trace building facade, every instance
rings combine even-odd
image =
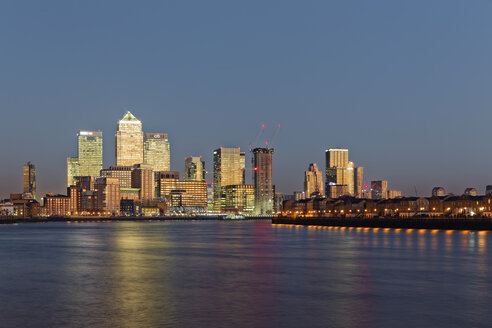
[[[240,148],[225,148],[221,147],[221,148],[214,150],[214,179],[213,183],[214,191],[214,204],[213,209],[216,211],[221,211],[225,206],[225,195],[222,187],[230,185],[237,185],[244,184],[245,154],[246,153],[240,151]]]
[[[316,163],[311,163],[307,171],[305,171],[304,188],[307,197],[311,197],[312,195],[319,196],[323,195],[323,175],[321,171],[320,172]]]
[[[140,188],[140,200],[144,203],[150,201],[154,199],[154,190],[155,192],[154,183],[154,174],[151,165],[147,164],[135,164],[132,171],[131,188]]]
[[[143,140],[142,123],[132,114],[128,111],[121,120],[117,123],[116,140],[116,166],[132,166],[135,164],[139,164],[144,163],[143,154]]]
[[[103,177],[117,178],[119,181],[121,189],[122,188],[131,188],[131,182],[132,176],[133,166],[118,166],[114,165],[116,166],[111,166],[107,169],[102,169],[100,172],[100,176]]]
[[[36,166],[30,162],[27,162],[23,167],[23,192],[26,193],[30,193],[35,200],[37,196],[36,193]]]
[[[388,181],[386,180],[377,180],[375,181],[371,181],[371,187],[372,199],[377,200],[383,199],[387,199],[388,193],[387,195],[388,187]]]
[[[273,214],[274,208],[274,199],[273,176],[273,158],[274,148],[256,148],[252,150],[253,156],[253,179],[255,190],[255,213],[261,215],[269,215]]]
[[[205,181],[205,163],[202,159],[202,156],[196,157],[191,156],[186,158],[185,159],[185,169],[183,179],[186,181]]]
[[[224,187],[225,199],[225,204],[224,211],[229,212],[244,213],[248,214],[253,213],[255,206],[255,189],[253,185],[246,185],[229,185]]]
[[[170,171],[170,145],[167,133],[144,133],[144,145],[143,149],[144,159],[143,163],[151,165],[154,171]]]
[[[362,191],[364,187],[364,168],[361,166],[357,166],[355,167],[354,168],[354,196],[357,198],[363,198]]]
[[[103,139],[101,131],[90,131],[80,130],[77,135],[78,145],[78,157],[67,157],[67,187],[75,183],[74,177],[79,176],[98,176],[103,166]]]

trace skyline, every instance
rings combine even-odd
[[[313,161],[324,169],[324,150],[333,147],[348,148],[354,162],[364,167],[367,180],[388,179],[391,188],[413,196],[414,184],[420,195],[430,195],[433,186],[442,186],[449,192],[461,194],[465,188],[474,187],[481,193],[492,180],[489,168],[492,158],[488,143],[488,124],[491,120],[492,46],[489,41],[491,3],[452,1],[397,3],[380,1],[371,3],[306,2],[299,6],[291,2],[263,5],[258,2],[243,4],[241,8],[222,2],[186,4],[151,4],[144,7],[125,2],[81,5],[61,3],[48,10],[39,4],[2,3],[0,14],[6,49],[0,56],[4,67],[1,80],[0,103],[5,123],[1,130],[0,163],[0,198],[22,190],[22,165],[29,161],[37,166],[38,192],[64,192],[65,179],[63,175],[66,157],[74,154],[77,130],[103,130],[104,168],[113,164],[115,117],[121,117],[127,107],[135,113],[149,131],[168,133],[171,146],[171,169],[183,172],[185,157],[202,155],[210,173],[213,153],[218,146],[247,148],[262,123],[267,125],[266,136],[271,137],[278,122],[283,126],[275,142],[274,181],[277,190],[288,194],[302,189],[304,170]]]

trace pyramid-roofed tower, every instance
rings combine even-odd
[[[117,123],[116,142],[116,165],[121,166],[131,166],[135,164],[140,164],[144,162],[143,157],[143,138],[142,123],[128,110],[121,120]]]

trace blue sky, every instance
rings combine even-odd
[[[492,184],[490,129],[492,118],[492,2],[483,0],[347,1],[4,1],[0,2],[0,115],[0,197],[21,190],[21,165],[30,160],[38,167],[38,191],[64,192],[66,156],[76,156],[76,134],[79,129],[101,129],[104,136],[104,167],[114,163],[114,135],[117,122],[128,108],[143,122],[145,132],[168,132],[172,149],[172,169],[182,171],[186,155],[203,155],[210,170],[213,150],[220,146],[239,146],[246,150],[262,123],[266,124],[265,136],[272,136],[279,122],[282,127],[274,146],[276,150],[274,180],[278,191],[288,193],[302,189],[303,173],[312,161],[324,169],[324,149],[336,146],[350,148],[350,160],[365,167],[367,179],[388,179],[391,188],[413,195],[415,185],[420,195],[428,195],[433,186],[444,186],[448,192],[461,193],[467,187],[475,187],[482,193],[486,184]]]

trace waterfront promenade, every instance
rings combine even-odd
[[[492,219],[480,217],[474,218],[439,218],[422,217],[418,218],[275,218],[271,220],[273,224],[299,225],[308,226],[325,226],[348,227],[386,228],[419,229],[461,230],[492,230]]]

